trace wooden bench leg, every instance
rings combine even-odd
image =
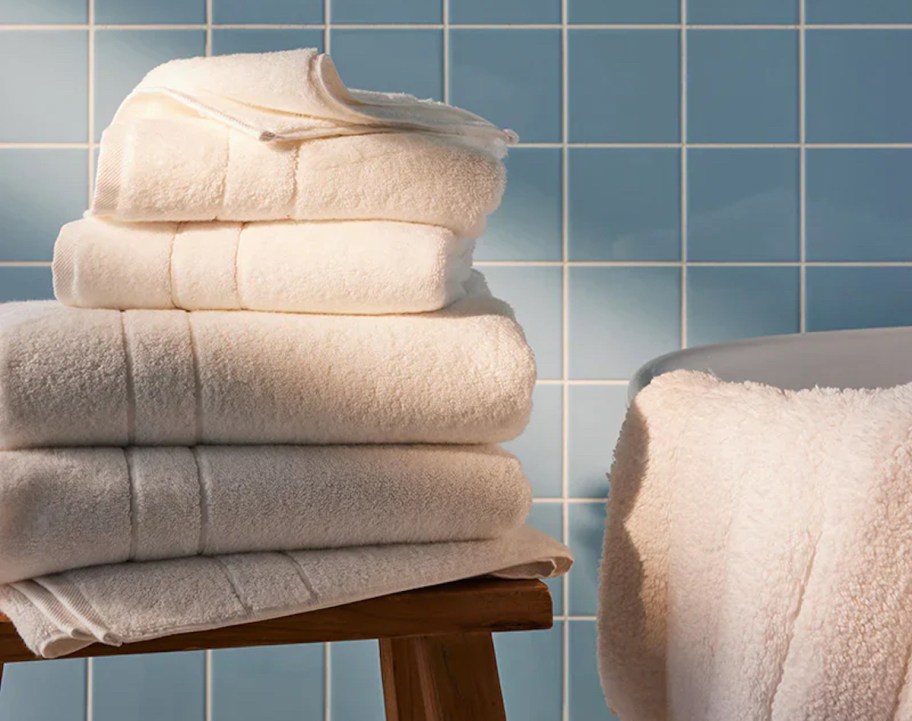
[[[506,721],[492,636],[487,632],[380,639],[380,654],[387,721]]]

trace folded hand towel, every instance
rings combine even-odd
[[[754,383],[725,383],[703,373],[680,371],[660,376],[636,396],[621,435],[612,472],[599,610],[600,670],[609,704],[624,721],[763,721],[854,719],[869,721],[912,718],[912,687],[907,666],[912,645],[912,441],[912,385],[874,391],[821,389],[786,391]]]
[[[395,220],[444,226],[462,237],[477,237],[484,229],[486,217],[499,206],[506,180],[502,162],[468,145],[430,134],[412,132],[360,135],[299,142],[265,143],[221,124],[194,118],[159,119],[146,118],[110,126],[102,136],[92,213],[124,221],[294,220]]]
[[[231,446],[95,448],[68,448],[0,452],[0,584],[95,564],[241,552],[480,539],[496,537],[521,524],[530,507],[530,487],[516,458],[495,446]]]
[[[377,316],[338,316],[230,311],[98,310],[68,308],[52,301],[0,304],[0,449],[78,445],[177,445],[255,443],[497,443],[518,436],[528,419],[535,376],[534,358],[508,306],[476,286],[470,295],[443,310],[428,314]]]
[[[91,217],[63,225],[54,251],[54,283],[57,299],[69,306],[126,309],[233,309],[350,314],[410,313],[437,310],[464,296],[471,269],[473,241],[460,239],[444,228],[419,224],[376,221],[306,223],[284,222],[239,224],[219,223],[194,223],[118,224]]]
[[[0,587],[0,608],[13,622],[27,644],[36,654],[50,658],[72,653],[95,642],[119,645],[178,633],[232,625],[335,606],[382,595],[487,574],[510,578],[545,578],[565,573],[573,562],[569,549],[544,534],[525,526],[493,540],[404,545],[373,546],[280,553],[259,553],[118,564],[77,570]]]
[[[285,51],[172,60],[151,70],[121,105],[113,122],[127,122],[138,117],[186,115],[188,111],[227,125],[261,140],[298,140],[331,136],[406,130],[418,130],[468,138],[496,155],[502,155],[506,144],[518,141],[514,132],[499,129],[488,121],[467,111],[432,100],[421,100],[406,94],[350,90],[345,87],[330,57],[310,48]]]

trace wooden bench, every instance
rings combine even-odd
[[[350,640],[378,639],[387,721],[503,721],[505,714],[491,632],[545,629],[553,625],[551,597],[546,584],[535,580],[473,579],[395,594],[323,610],[230,627],[183,634],[116,647],[95,644],[68,657],[89,657]],[[0,680],[5,662],[38,661],[25,646],[8,619],[0,615]]]

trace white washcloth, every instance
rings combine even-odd
[[[75,309],[50,301],[0,304],[0,449],[80,445],[315,444],[342,443],[496,443],[515,438],[528,422],[535,376],[534,358],[508,305],[489,296],[477,273],[473,293],[443,310],[427,314],[372,316],[319,315],[230,311],[131,310]]]
[[[495,538],[522,523],[531,503],[530,487],[516,458],[495,446],[336,446],[225,446],[44,449],[0,452],[0,584],[96,564],[242,552]]]
[[[472,147],[434,135],[414,132],[348,136],[301,142],[266,143],[217,123],[197,118],[145,119],[111,125],[102,136],[92,213],[124,221],[374,220],[379,219],[432,224],[446,227],[462,237],[478,237],[484,230],[486,217],[498,207],[506,184],[503,163]]]
[[[467,138],[494,154],[502,157],[506,144],[517,143],[516,133],[499,129],[488,121],[470,112],[432,100],[420,100],[410,95],[346,89],[330,57],[312,48],[287,51],[172,60],[151,70],[122,104],[114,119],[115,123],[152,115],[196,113],[262,140],[300,140],[340,135],[415,130]]]
[[[110,565],[78,570],[0,587],[0,610],[9,616],[30,649],[40,656],[55,657],[71,653],[96,642],[118,645],[179,633],[238,624],[340,605],[391,593],[487,574],[510,578],[551,577],[565,573],[573,562],[568,548],[536,530],[523,526],[497,539],[431,544],[395,545],[274,553],[258,553]]]
[[[912,629],[912,385],[880,390],[781,390],[764,385],[727,383],[701,373],[679,371],[658,377],[636,396],[623,428],[612,472],[599,610],[600,670],[609,704],[623,721],[830,721],[909,721],[912,717],[912,687],[909,668]]]
[[[473,241],[457,238],[451,231],[435,226],[384,221],[229,223],[189,223],[120,224],[91,217],[63,225],[54,250],[54,285],[57,299],[70,306],[124,309],[229,309],[350,314],[378,314],[424,312],[439,309],[464,296],[471,269]]]

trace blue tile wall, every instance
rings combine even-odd
[[[694,30],[687,33],[687,138],[689,142],[706,143],[744,143],[795,142],[799,136],[798,95],[798,32],[789,30]]]
[[[676,348],[763,334],[912,323],[912,93],[907,78],[912,58],[912,2],[902,0],[394,0],[0,0],[0,95],[8,100],[0,130],[0,301],[51,298],[50,254],[59,226],[84,212],[98,138],[124,95],[150,67],[173,57],[328,46],[348,84],[450,100],[518,131],[523,140],[507,159],[510,184],[502,207],[491,220],[476,255],[494,290],[513,304],[536,353],[540,376],[529,430],[507,447],[523,460],[536,496],[529,522],[570,544],[579,559],[569,578],[550,581],[557,624],[549,631],[496,638],[510,718],[559,721],[566,706],[570,721],[609,721],[595,666],[596,584],[604,510],[612,448],[625,411],[625,380],[648,358]],[[9,667],[0,699],[0,721],[175,721],[324,720],[367,721],[384,718],[376,643],[371,642],[332,644],[328,667],[324,645],[211,653],[208,667],[202,654],[96,660],[89,675],[84,661]]]
[[[688,259],[694,261],[798,261],[800,253],[799,223],[799,150],[790,148],[762,149],[696,148],[688,152],[688,208],[687,249]]]
[[[568,254],[572,261],[590,261],[678,260],[681,255],[681,209],[680,152],[670,148],[611,149],[601,148],[571,148],[569,152],[568,186],[569,204]]]
[[[907,82],[907,69],[912,61],[912,30],[813,30],[806,33],[807,55],[806,63],[807,91],[807,137],[810,142],[844,143],[849,142],[895,143],[912,141],[912,90]]]
[[[569,139],[575,142],[674,142],[680,139],[679,117],[680,103],[680,33],[670,30],[589,30],[575,29],[568,33],[568,85]]]

